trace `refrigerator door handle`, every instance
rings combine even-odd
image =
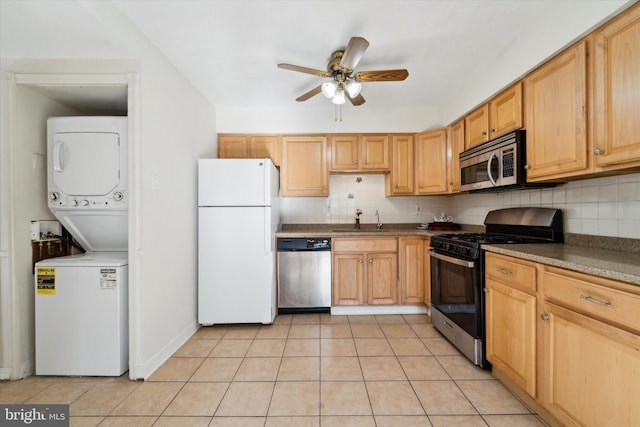
[[[269,254],[271,251],[271,216],[268,208],[263,209],[264,215],[264,240],[265,254]]]

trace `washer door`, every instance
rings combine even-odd
[[[107,195],[118,186],[120,179],[120,148],[119,133],[92,133],[79,132],[77,133],[55,133],[48,157],[51,162],[49,166],[54,184],[63,193],[74,196],[100,196]]]

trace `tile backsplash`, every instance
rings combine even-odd
[[[481,225],[488,211],[501,208],[527,206],[559,208],[564,212],[565,232],[579,234],[632,238],[640,238],[640,173],[635,173],[566,183],[553,188],[524,190],[497,193],[463,194],[452,196],[430,196],[384,197],[384,175],[330,175],[330,197],[281,198],[281,223],[355,223],[355,209],[362,209],[361,223],[376,223],[375,210],[379,211],[381,223],[417,223],[433,221],[433,217],[445,211],[456,223]]]

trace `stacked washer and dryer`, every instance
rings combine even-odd
[[[119,376],[128,370],[128,230],[127,117],[94,117],[59,117],[47,119],[47,166],[48,206],[54,215],[84,249],[85,253],[39,261],[35,267],[35,325],[36,375]]]

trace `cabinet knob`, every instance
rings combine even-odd
[[[548,314],[542,313],[540,316],[541,320],[545,321],[550,319]]]
[[[484,130],[482,133],[482,136],[486,136],[487,134],[486,130],[485,132]]]
[[[603,150],[599,148],[595,148],[594,151],[594,155],[599,156],[597,155],[601,155],[605,152]]]
[[[490,131],[493,133],[495,133],[495,128],[491,128]]]
[[[360,265],[361,264],[363,263],[363,259],[361,257],[359,260]]]
[[[489,293],[490,291],[490,289],[488,288],[483,288],[483,290],[485,293]]]
[[[353,160],[353,163],[356,164],[359,162],[357,160]]]
[[[370,258],[368,261],[369,263],[373,263],[373,259]]]
[[[530,165],[526,164],[524,166],[525,171],[526,170],[530,169]]]

